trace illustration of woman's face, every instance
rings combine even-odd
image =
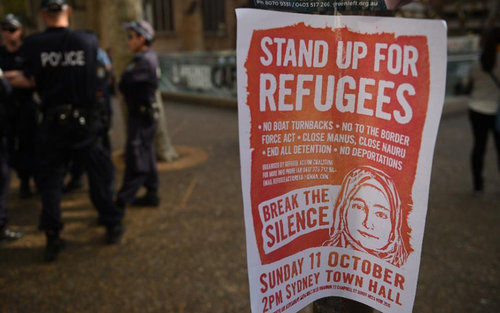
[[[353,238],[366,248],[375,250],[383,248],[388,242],[392,227],[391,223],[390,204],[384,192],[372,185],[364,185],[355,193],[349,202],[347,208],[347,229]]]

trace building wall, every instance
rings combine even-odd
[[[208,34],[203,31],[203,22],[201,8],[203,3],[211,3],[216,0],[171,0],[173,3],[174,31],[166,33],[158,33],[157,40],[155,46],[160,52],[197,51],[205,50],[212,51],[234,49],[236,41],[236,25],[234,9],[243,6],[251,6],[253,0],[225,0],[225,18],[226,22],[223,33],[217,34]],[[447,20],[450,34],[461,34],[469,32],[479,32],[485,25],[490,23],[488,16],[494,3],[498,7],[498,0],[420,0],[426,7],[425,14],[427,18],[441,17]],[[101,14],[104,6],[113,6],[125,10],[130,6],[140,6],[155,0],[67,0],[73,6],[72,24],[73,28],[82,28],[94,30],[102,36],[107,30],[103,25],[109,26],[108,19],[115,20],[109,16]],[[2,0],[0,4],[0,15],[10,12],[14,12],[20,16],[27,22],[28,32],[32,32],[43,29],[43,24],[39,16],[38,11],[40,4],[40,0]],[[196,10],[188,15],[187,11],[193,2],[198,3]],[[498,25],[500,18],[494,16],[490,18],[496,19]],[[113,27],[120,27],[120,24]]]
[[[218,34],[208,33],[203,30],[203,19],[201,1],[211,1],[209,0],[200,0],[194,12],[187,12],[193,1],[179,0],[174,0],[173,4],[174,8],[174,20],[175,28],[174,32],[168,33],[159,33],[154,46],[158,52],[200,51],[209,51],[234,50],[236,43],[236,19],[234,11],[239,7],[248,6],[251,0],[225,0],[225,25],[224,30]]]
[[[172,14],[174,23],[174,30],[165,32],[157,31],[154,47],[159,53],[190,51],[211,51],[234,50],[236,43],[236,22],[235,9],[237,8],[251,5],[253,0],[225,0],[225,26],[222,31],[216,34],[203,31],[203,24],[202,1],[212,1],[210,0],[172,0],[173,8]],[[103,40],[103,44],[106,45],[106,33],[110,32],[110,27],[121,27],[121,25],[110,25],[110,20],[116,20],[109,17],[107,12],[111,11],[102,7],[116,4],[118,8],[123,1],[117,0],[109,0],[105,1],[93,0],[81,1],[83,0],[75,0],[77,5],[73,8],[72,21],[72,27],[90,29],[96,31]],[[151,12],[146,4],[148,0],[143,0],[143,8],[142,16],[153,24],[153,19]],[[192,11],[193,2],[197,3]],[[29,0],[32,2],[40,2],[36,0]],[[38,11],[35,5],[34,12]],[[38,22],[39,28],[41,27],[40,21]]]

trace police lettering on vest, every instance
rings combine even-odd
[[[23,68],[27,77],[32,76],[35,80],[37,92],[42,100],[42,108],[52,107],[70,104],[76,107],[81,106],[85,107],[94,102],[97,79],[96,75],[97,67],[97,39],[94,34],[84,31],[72,30],[65,28],[52,27],[43,32],[28,36],[25,40],[20,53],[24,60]]]
[[[86,66],[85,59],[85,53],[82,49],[77,51],[70,51],[62,53],[63,52],[43,52],[40,54],[42,67],[46,67],[48,66],[52,67],[65,66],[70,66],[74,67],[79,66]]]

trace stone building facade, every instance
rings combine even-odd
[[[108,42],[115,42],[110,38],[123,32],[120,25],[128,19],[144,18],[152,23],[157,33],[155,48],[158,52],[163,53],[178,51],[211,51],[230,50],[235,48],[236,40],[236,19],[234,10],[239,7],[246,7],[251,6],[253,0],[68,0],[73,9],[72,16],[72,28],[91,29],[99,35],[104,45]],[[40,0],[24,0],[26,5],[26,17],[34,30],[44,29],[38,14]]]

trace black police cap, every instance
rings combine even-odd
[[[17,29],[22,27],[22,25],[18,17],[13,14],[6,14],[0,22],[1,26],[8,26]]]
[[[66,0],[42,0],[41,5],[42,10],[53,12],[62,11],[67,4]]]

